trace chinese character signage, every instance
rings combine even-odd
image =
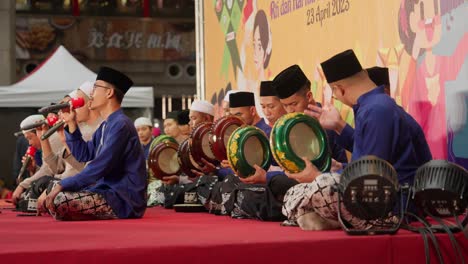
[[[171,23],[162,21],[133,18],[58,18],[54,17],[42,18],[18,17],[16,22],[17,32],[16,41],[17,59],[45,59],[53,49],[61,44],[74,54],[85,59],[111,61],[155,61],[178,60],[195,60],[195,35],[193,23],[175,22]]]

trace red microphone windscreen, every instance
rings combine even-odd
[[[50,115],[52,116],[48,116],[47,119],[46,117],[47,123],[49,126],[53,126],[58,120],[58,117],[55,115]]]
[[[29,146],[26,152],[26,154],[32,157],[34,157],[36,152],[37,151],[35,147],[31,146]]]
[[[79,108],[83,106],[84,106],[85,102],[83,98],[79,97],[75,98],[71,98],[70,102],[72,106],[74,109]]]

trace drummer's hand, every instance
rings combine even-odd
[[[47,213],[47,209],[45,203],[47,195],[45,190],[43,192],[37,200],[37,215],[40,216],[42,212],[43,213]]]
[[[254,184],[261,183],[265,184],[267,181],[266,172],[264,169],[257,165],[254,165],[255,171],[255,172],[253,175],[246,178],[239,177],[240,181],[244,182],[242,183]]]
[[[201,172],[206,175],[215,171],[216,171],[216,166],[213,164],[209,162],[203,158],[201,159],[204,164],[205,165],[201,168]]]
[[[316,167],[316,166],[311,163],[308,159],[303,157],[302,159],[304,160],[306,166],[305,167],[303,171],[297,173],[293,173],[285,172],[285,173],[288,177],[296,180],[300,183],[308,183],[312,182],[315,178],[321,174],[321,173]]]
[[[179,183],[179,176],[175,175],[171,175],[173,176],[166,176],[162,178],[162,183],[166,184],[167,185],[174,185]]]
[[[230,164],[229,164],[228,160],[222,160],[220,164],[220,167],[223,168],[230,168]]]
[[[191,172],[197,176],[195,177],[200,177],[204,175],[206,175],[206,174],[198,170],[194,169],[192,169]]]
[[[317,119],[320,123],[323,128],[336,131],[339,135],[347,123],[341,118],[340,113],[338,111],[331,103],[327,103],[324,107],[320,107],[316,105],[309,104],[307,109],[303,112],[306,114]]]
[[[337,161],[333,159],[332,158],[332,163],[331,167],[330,172],[336,172],[343,169],[343,165],[342,163]]]

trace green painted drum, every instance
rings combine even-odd
[[[152,142],[150,146],[150,151],[158,144],[162,142],[164,142],[169,141],[174,143],[178,145],[178,143],[173,137],[166,135],[161,135],[157,137],[156,137]]]
[[[151,151],[148,158],[148,165],[150,170],[155,178],[161,179],[165,176],[178,175],[180,171],[180,167],[177,154],[178,148],[178,144],[170,141],[164,141],[166,142],[161,142],[155,146]]]
[[[270,137],[270,146],[274,158],[283,169],[291,173],[296,173],[301,171],[306,167],[302,157],[305,157],[309,160],[321,171],[326,171],[330,169],[331,165],[331,156],[329,150],[327,137],[326,133],[317,120],[302,113],[291,113],[283,116],[277,120],[272,129]]]
[[[249,177],[255,173],[254,165],[257,165],[261,167],[265,170],[269,169],[271,162],[271,155],[269,145],[268,138],[263,131],[254,126],[243,126],[236,129],[231,135],[228,141],[227,154],[230,165],[236,172],[239,177]]]

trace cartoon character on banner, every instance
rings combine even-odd
[[[256,1],[252,0],[247,0],[243,10],[243,20],[244,38],[240,47],[240,59],[242,67],[237,69],[237,88],[240,90],[247,90],[255,93],[257,111],[263,116],[258,99],[260,82],[266,80],[272,79],[273,77],[271,72],[268,67],[272,54],[273,41],[271,28],[265,10],[257,10]]]
[[[455,19],[454,14],[459,9],[460,14],[467,11],[467,3],[462,0],[447,1],[437,0],[402,0],[399,15],[399,33],[406,52],[411,56],[406,77],[401,88],[401,96],[402,104],[421,126],[424,131],[434,159],[449,159],[448,146],[452,144],[448,141],[447,132],[451,128],[447,128],[446,101],[446,83],[467,74],[459,72],[465,62],[468,51],[468,40],[467,27],[456,23],[467,23],[465,18]],[[456,43],[451,51],[447,52],[449,57],[436,52],[442,47],[448,47]],[[458,42],[446,36],[453,36],[458,34]],[[442,22],[446,22],[445,32]]]

